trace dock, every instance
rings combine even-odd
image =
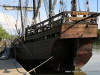
[[[0,60],[0,75],[31,75],[29,74],[28,74],[26,70],[16,61],[12,58],[10,58],[6,60]],[[0,56],[1,58],[1,54]]]

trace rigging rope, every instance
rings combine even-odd
[[[63,11],[67,10],[67,0],[66,1],[66,3],[64,0],[60,0],[59,8],[59,12],[63,12]]]
[[[84,8],[86,12],[86,5],[84,1],[84,0],[83,0]]]
[[[48,19],[49,17],[49,5],[47,0],[43,0],[46,13],[47,17]]]
[[[12,7],[10,3],[9,3],[5,0],[4,1]],[[28,22],[31,23],[29,20],[28,18]],[[21,15],[17,14],[20,16],[21,18]],[[16,13],[18,12],[13,11]],[[22,14],[23,18],[24,16]]]
[[[32,57],[33,57],[33,56],[25,46],[19,38],[17,39],[22,43],[23,47],[27,50]]]
[[[3,8],[2,9],[4,15],[5,21],[6,19],[6,24],[9,25],[6,18]],[[9,30],[12,35],[11,29],[10,31],[10,27],[9,29]],[[1,3],[1,2],[0,1],[0,3]]]
[[[78,1],[79,11],[81,11],[80,7],[80,3],[79,0]]]
[[[14,32],[16,33],[16,32],[13,27],[7,15],[6,17],[4,12],[3,12],[6,22],[9,21],[10,24]],[[2,6],[2,8],[3,8],[3,7]],[[7,19],[8,19],[8,20],[7,21]],[[9,24],[8,23],[8,25],[9,25]]]
[[[36,73],[36,71],[35,70],[47,62],[53,58],[53,56],[51,56],[51,57],[42,63],[36,67],[29,71],[27,72],[29,73],[33,71]]]
[[[10,0],[10,3],[15,3],[16,1],[16,0],[12,2]]]
[[[97,1],[97,14],[98,12],[98,0]]]

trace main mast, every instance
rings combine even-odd
[[[36,4],[35,0],[33,0],[33,9],[34,9],[33,13],[34,17],[33,16],[34,24],[36,24]]]
[[[71,11],[77,11],[77,0],[72,0],[71,3],[72,4]]]
[[[21,0],[19,0],[20,2],[20,7],[21,19],[22,31],[23,34],[24,32],[24,28],[23,21],[22,10]]]
[[[49,18],[51,18],[52,12],[51,12],[52,0],[49,0]]]
[[[52,5],[52,0],[49,0],[49,18],[51,18],[52,15],[51,7]],[[50,24],[51,25],[48,27],[52,28],[52,25]],[[51,24],[51,21],[53,20],[50,19],[49,24],[50,22]]]

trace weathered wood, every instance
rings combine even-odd
[[[75,12],[76,11],[72,12],[72,15],[89,15],[89,13],[87,12],[77,12],[79,11]]]
[[[30,40],[42,37],[48,35],[55,34],[53,33],[61,32],[61,26],[57,26],[57,27],[47,30],[44,31],[44,32],[36,34],[29,36],[26,37],[26,40]]]
[[[74,11],[64,11],[64,13],[71,13],[76,12]],[[90,14],[94,14],[98,12],[96,12],[88,12]],[[88,13],[84,11],[83,11],[76,11],[78,12],[83,13],[81,12]]]
[[[61,34],[61,38],[61,39],[66,38],[78,38],[82,36],[82,38],[95,37],[97,37],[97,25],[89,25],[89,27],[85,27],[88,25],[84,24],[77,24],[71,28],[70,29],[66,31],[66,29],[70,27],[72,25],[62,25],[61,33],[63,32],[65,33]]]
[[[87,18],[85,17],[70,17],[70,20],[75,20],[76,21],[81,20]],[[88,21],[92,19],[90,18],[83,21]]]

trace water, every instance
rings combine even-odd
[[[93,45],[93,51],[92,52],[93,54],[91,58],[87,63],[87,64],[84,65],[81,69],[82,71],[86,73],[86,75],[100,75],[100,41],[96,42],[94,42]]]
[[[100,41],[97,42],[96,40],[93,44],[93,49],[92,47],[93,51],[92,52],[93,54],[89,61],[80,69],[74,72],[76,73],[73,74],[65,74],[67,73],[63,74],[44,74],[47,75],[100,75]],[[35,74],[30,74],[33,75]],[[42,75],[44,75],[43,73]]]

